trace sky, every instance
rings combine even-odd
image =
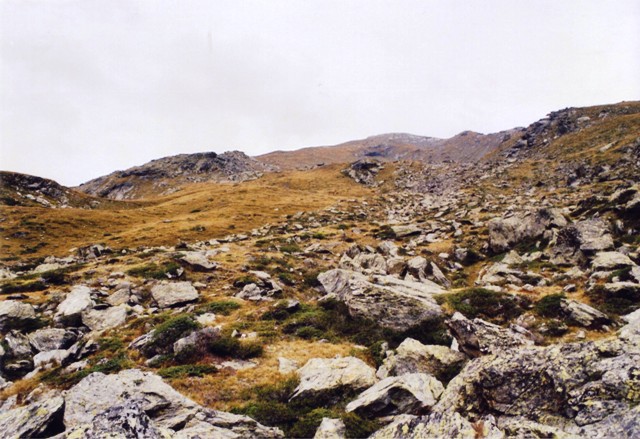
[[[447,0],[224,0],[204,1],[182,0],[0,0],[0,169],[47,177],[70,186],[160,157],[189,152],[240,150],[252,155],[311,146],[330,145],[381,133],[400,132],[446,138],[465,130],[487,133],[528,125],[556,109],[640,100],[640,4],[637,0],[469,1]]]

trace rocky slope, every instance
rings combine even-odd
[[[275,170],[274,168],[252,159],[239,151],[217,154],[213,152],[190,154],[185,154],[154,160],[146,164],[110,174],[87,182],[79,186],[79,190],[91,195],[119,200],[138,199],[154,195],[166,195],[174,192],[186,184],[202,182],[238,182],[257,178],[265,171]]]
[[[164,245],[84,246],[69,254],[32,260],[25,256],[3,261],[0,308],[1,358],[0,430],[10,437],[174,437],[251,437],[494,438],[519,437],[631,438],[640,436],[640,180],[640,103],[625,103],[614,106],[563,110],[520,131],[481,163],[376,163],[372,159],[323,171],[322,179],[335,193],[351,188],[327,207],[306,208],[268,220],[255,216],[252,230],[228,230],[197,239]],[[258,182],[241,183],[233,189],[239,194]]]
[[[365,139],[352,141],[333,146],[311,147],[293,151],[278,151],[255,157],[260,161],[284,169],[303,169],[325,164],[340,163],[347,163],[366,158],[373,158],[383,161],[412,160],[433,163],[446,161],[463,162],[475,162],[496,149],[518,130],[511,130],[487,135],[468,131],[463,132],[449,139],[442,139],[402,133],[383,134],[369,137]]]

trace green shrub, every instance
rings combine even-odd
[[[550,294],[540,299],[534,306],[534,311],[540,316],[549,318],[556,317],[560,314],[560,302],[567,297],[563,294]]]
[[[159,354],[165,354],[171,352],[174,343],[194,331],[201,328],[201,325],[188,315],[179,315],[164,322],[156,327],[150,341],[142,348],[142,353],[149,357]]]
[[[34,281],[26,282],[7,282],[2,285],[0,294],[10,294],[30,292],[41,291],[46,289],[47,285],[43,282],[39,280]]]
[[[341,417],[345,425],[347,438],[363,438],[371,436],[376,431],[380,429],[381,425],[375,421],[364,419],[352,412],[350,413],[344,413]]]
[[[209,312],[226,316],[231,314],[234,311],[242,307],[238,302],[227,300],[222,300],[208,303],[203,305],[198,309],[197,313],[201,314]]]
[[[176,278],[181,267],[178,263],[171,261],[161,265],[152,263],[136,267],[129,269],[126,273],[131,276],[139,277],[147,279],[159,279]]]
[[[224,335],[214,340],[209,344],[208,348],[211,353],[223,357],[231,357],[245,360],[251,358],[262,356],[264,350],[263,346],[256,341],[241,341],[234,337],[228,335]]]
[[[439,296],[439,301],[445,301],[455,310],[470,318],[475,318],[479,317],[488,320],[501,323],[508,321],[518,316],[525,311],[519,301],[523,301],[524,299],[510,294],[497,292],[481,288],[471,288],[463,291]]]
[[[201,377],[207,374],[217,373],[217,367],[210,365],[188,364],[190,365],[184,365],[169,367],[161,369],[157,372],[161,377],[170,379],[174,378],[195,377]]]
[[[296,282],[294,276],[289,273],[283,272],[278,274],[278,279],[288,286],[294,286]]]
[[[296,244],[285,244],[280,247],[280,251],[283,253],[298,253],[302,251],[302,249]]]
[[[597,285],[587,291],[587,295],[593,304],[604,312],[619,315],[624,315],[633,312],[640,304],[640,293],[637,288],[633,287],[627,288],[623,288],[615,292],[608,291],[604,285]]]
[[[321,284],[318,279],[318,274],[319,276],[320,272],[314,271],[312,272],[308,272],[304,273],[303,277],[303,281],[306,286],[311,288],[320,286]]]
[[[327,238],[325,234],[320,232],[316,232],[312,234],[312,236],[314,239],[323,240]]]

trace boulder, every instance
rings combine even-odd
[[[431,413],[430,415],[421,417],[408,415],[398,416],[395,420],[372,435],[369,439],[415,439],[438,438],[475,439],[479,437],[489,439],[502,439],[504,436],[493,423],[481,420],[473,424],[457,412],[451,412],[447,413]]]
[[[34,349],[39,352],[43,352],[60,349],[67,349],[76,341],[78,337],[76,333],[67,329],[55,328],[45,328],[34,331],[28,335],[29,340]]]
[[[52,397],[21,407],[16,408],[0,413],[0,431],[4,438],[26,438],[49,437],[64,430],[62,419],[64,408],[64,399],[61,397]]]
[[[318,279],[330,297],[334,297],[345,304],[352,316],[371,319],[388,328],[400,331],[405,330],[422,322],[442,316],[442,311],[432,295],[444,292],[441,287],[433,283],[404,281],[391,276],[375,276],[369,278],[362,274],[346,270],[336,269],[319,274]]]
[[[204,422],[225,431],[227,437],[247,437],[270,438],[283,437],[278,429],[265,427],[248,417],[213,410],[200,406],[176,391],[155,374],[134,369],[127,369],[116,374],[106,375],[98,372],[90,374],[67,392],[65,397],[66,405],[64,416],[64,423],[67,428],[74,428],[91,424],[96,416],[118,406],[123,406],[132,401],[139,401],[142,409],[158,429],[167,429],[180,430],[196,422]]]
[[[391,226],[391,230],[396,238],[402,238],[422,234],[422,229],[415,224],[409,224],[407,225],[395,225]]]
[[[86,286],[75,286],[67,296],[64,301],[58,305],[55,317],[56,321],[68,326],[80,326],[81,322],[82,313],[94,306],[94,302],[91,298],[91,289]]]
[[[596,257],[592,260],[591,265],[594,271],[607,270],[613,270],[627,267],[631,267],[636,265],[629,257],[621,253],[617,252],[601,252],[596,254]]]
[[[71,356],[71,351],[66,350],[57,349],[59,350],[52,350],[44,352],[40,352],[33,357],[33,362],[35,367],[43,369],[46,368],[64,365],[66,360]]]
[[[217,268],[217,263],[210,261],[207,252],[189,251],[187,252],[181,252],[179,258],[197,270],[208,271]]]
[[[479,358],[468,363],[460,374],[450,382],[433,411],[443,414],[458,410],[475,419],[488,414],[499,416],[518,417],[558,426],[570,433],[579,433],[583,427],[598,423],[612,415],[624,413],[634,408],[640,398],[637,391],[640,381],[640,375],[637,371],[640,363],[640,351],[620,340],[603,340],[596,342],[569,343],[540,347],[522,347]],[[633,431],[638,431],[637,421]]]
[[[115,307],[116,306],[126,304],[131,300],[131,291],[129,283],[124,285],[120,285],[113,294],[106,298],[106,302],[110,305]]]
[[[15,330],[11,330],[4,338],[4,347],[5,353],[2,359],[2,369],[9,378],[20,378],[33,369],[33,352],[27,336]]]
[[[584,303],[569,299],[561,299],[560,306],[562,312],[571,322],[587,328],[597,328],[612,323],[611,319],[605,314]]]
[[[346,412],[354,412],[361,416],[370,418],[402,414],[423,414],[436,404],[437,400],[444,390],[442,383],[432,376],[420,373],[411,373],[396,377],[389,377],[382,380],[363,392],[353,401],[346,406]]]
[[[301,368],[297,372],[300,378],[300,382],[290,400],[304,400],[319,406],[328,403],[336,402],[341,398],[350,393],[355,393],[371,386],[376,382],[375,370],[361,360],[354,357],[327,359],[315,358],[310,360]]]
[[[119,439],[135,438],[154,439],[163,439],[167,436],[159,429],[155,425],[147,415],[142,408],[143,401],[129,400],[121,404],[115,405],[96,415],[90,424],[78,426],[64,432],[64,434],[56,437],[60,439],[69,439],[77,437],[81,437],[87,439],[102,439],[106,438]]]
[[[166,308],[178,305],[181,305],[198,300],[199,294],[195,287],[189,282],[183,281],[181,282],[164,282],[154,286],[151,290],[152,296],[160,308]]]
[[[456,373],[460,371],[468,359],[466,355],[445,346],[433,345],[425,345],[411,338],[407,338],[397,347],[394,354],[388,356],[378,371],[378,378],[385,378],[388,376],[399,376],[410,373],[424,373],[432,375],[441,381],[449,381]]]
[[[512,325],[508,328],[503,328],[497,325],[490,323],[478,318],[470,320],[465,317],[457,311],[446,323],[452,334],[456,339],[461,351],[473,358],[492,353],[496,353],[509,350],[519,346],[534,345],[534,336],[529,331],[522,327],[517,325]]]
[[[102,331],[120,326],[125,323],[127,316],[127,310],[125,305],[121,305],[99,310],[93,308],[82,313],[82,323],[93,331]]]
[[[522,242],[536,240],[542,238],[546,230],[553,227],[558,228],[566,226],[567,222],[559,209],[552,209],[544,208],[536,211],[527,212],[523,212],[507,218],[495,218],[489,221],[488,225],[489,233],[489,247],[495,253],[503,252]]]
[[[354,180],[358,183],[367,186],[377,186],[375,178],[378,173],[384,168],[383,164],[375,160],[366,158],[357,161],[353,163],[341,172]]]
[[[13,329],[19,329],[27,327],[35,323],[36,317],[35,311],[32,305],[13,300],[5,300],[0,303],[0,331],[5,331]]]
[[[341,419],[323,418],[320,425],[316,431],[313,439],[342,439],[346,438],[346,428],[344,423]]]

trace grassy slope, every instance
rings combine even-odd
[[[285,215],[304,210],[322,209],[345,198],[355,198],[365,196],[370,191],[340,174],[341,166],[331,166],[312,171],[268,174],[258,180],[235,184],[199,184],[191,186],[164,198],[146,200],[146,203],[117,203],[113,209],[51,209],[39,207],[5,207],[3,212],[5,220],[1,225],[2,246],[1,251],[3,258],[54,255],[65,256],[71,248],[92,243],[103,243],[115,249],[147,245],[175,245],[179,240],[192,241],[221,237],[229,233],[247,232],[264,224],[278,222]]]

